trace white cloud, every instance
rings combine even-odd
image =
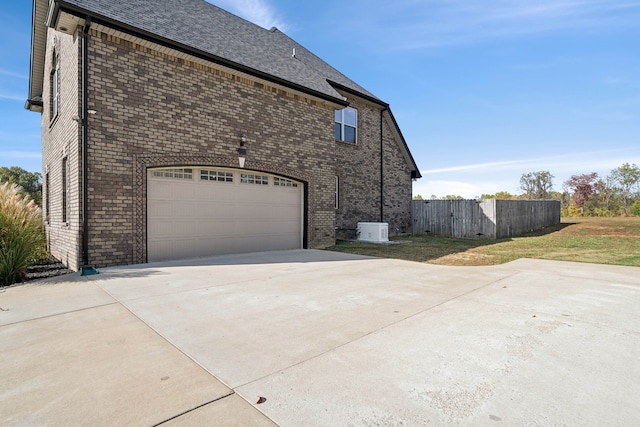
[[[377,47],[384,46],[386,50],[417,50],[438,48],[447,46],[476,44],[488,40],[501,39],[563,31],[582,31],[635,25],[640,17],[640,2],[620,0],[490,0],[481,1],[473,0],[399,0],[373,8],[361,0],[352,2],[348,7],[358,12],[358,20],[352,23],[357,26],[352,32],[359,34],[371,34],[370,28],[378,29],[368,38],[380,36],[373,45]]]
[[[25,151],[0,151],[0,157],[4,159],[8,159],[12,158],[17,159],[41,159],[41,152]]]
[[[606,85],[636,89],[640,88],[640,79],[635,79],[619,77],[607,77],[604,81]]]
[[[28,79],[28,75],[24,74],[22,74],[10,71],[4,69],[0,69],[0,75],[4,75],[7,76],[21,79],[26,80]]]
[[[25,101],[26,99],[26,95],[24,96],[19,96],[17,95],[0,93],[0,98],[14,101]]]
[[[419,194],[428,199],[433,194],[439,197],[447,195],[456,195],[468,198],[474,198],[483,194],[492,194],[502,190],[515,194],[521,193],[519,186],[520,177],[526,172],[549,171],[554,177],[554,189],[561,191],[563,183],[572,175],[595,172],[604,177],[612,170],[620,166],[624,163],[633,163],[640,164],[640,147],[570,153],[565,153],[522,160],[518,160],[459,165],[422,171],[423,178],[413,184],[413,195]]]
[[[285,32],[287,28],[286,24],[278,18],[274,9],[266,0],[220,0],[218,1],[208,1],[211,3],[264,28],[269,29],[275,26],[281,31]]]
[[[489,170],[487,169],[504,168],[506,167],[509,168],[512,166],[528,162],[528,160],[515,160],[513,161],[493,162],[474,164],[462,165],[421,171],[421,175],[435,174],[453,172],[458,172],[471,170],[484,169]]]
[[[447,195],[457,195],[467,198],[473,198],[480,194],[478,186],[467,182],[440,180],[427,180],[421,179],[413,184],[413,194],[416,195],[420,194],[424,199],[427,199],[434,195],[441,198]]]

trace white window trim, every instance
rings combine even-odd
[[[289,179],[276,176],[274,176],[273,179],[273,183],[274,187],[291,188],[297,188],[298,184],[295,182]]]
[[[62,167],[62,177],[63,181],[62,185],[63,189],[62,212],[62,223],[68,224],[69,213],[70,203],[70,187],[69,164],[68,157],[64,157]]]
[[[51,75],[51,115],[51,120],[55,119],[59,113],[60,91],[59,83],[60,81],[60,60],[58,55],[54,53],[53,65],[53,69]]]
[[[213,182],[234,183],[234,176],[233,172],[229,171],[220,170],[214,169],[208,169],[202,168],[199,173],[200,181]]]
[[[341,130],[341,138],[336,140],[343,142],[356,145],[358,140],[358,110],[354,108],[350,107],[346,107],[340,110],[335,110],[340,112],[340,120],[334,122],[340,124]],[[346,110],[350,110],[354,111],[356,120],[354,126],[345,123],[344,115]],[[345,126],[354,128],[355,134],[354,141],[352,142],[345,140]]]
[[[256,174],[240,173],[240,184],[261,185],[269,185],[269,177],[266,175]]]
[[[194,170],[193,168],[167,168],[163,169],[154,169],[152,175],[157,178],[163,178],[185,180],[193,180]]]

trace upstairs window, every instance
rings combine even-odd
[[[57,117],[59,109],[60,96],[59,92],[60,74],[60,65],[59,56],[54,53],[53,60],[53,64],[51,73],[50,78],[50,89],[51,93],[50,100],[50,119],[52,120]]]
[[[335,111],[335,138],[336,140],[355,144],[357,135],[357,110],[353,108],[348,107],[344,109]]]

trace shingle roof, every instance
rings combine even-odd
[[[77,14],[87,13],[95,20],[113,24],[186,47],[259,72],[330,97],[342,99],[342,97],[328,81],[332,81],[357,93],[381,102],[378,98],[354,82],[277,29],[267,30],[228,12],[203,0],[57,0],[62,8],[73,10]],[[294,48],[296,55],[292,56]]]

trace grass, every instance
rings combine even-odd
[[[461,239],[431,236],[413,236],[392,238],[396,244],[374,244],[359,242],[341,242],[327,249],[334,251],[446,265],[473,266],[501,264],[521,258],[533,258],[632,266],[640,266],[640,216],[627,218],[566,218],[560,224],[513,238],[494,240],[472,239]]]

